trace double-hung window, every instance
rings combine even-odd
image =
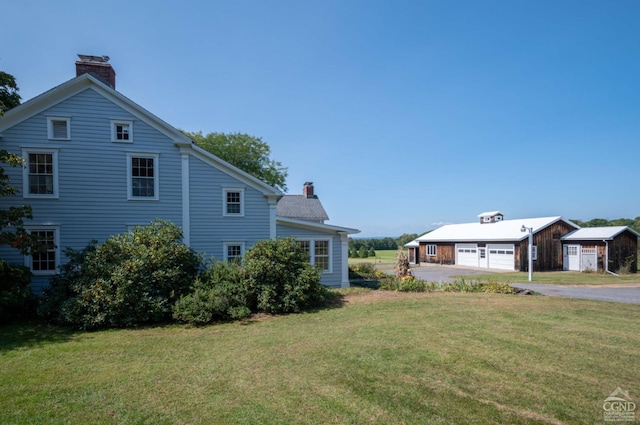
[[[133,143],[133,121],[125,120],[117,120],[113,119],[115,120],[111,120],[111,138],[112,142]]]
[[[60,261],[59,254],[59,231],[57,227],[47,226],[35,227],[28,228],[29,233],[36,236],[41,245],[41,249],[33,253],[29,256],[25,257],[25,266],[30,268],[34,275],[48,275],[56,273]]]
[[[22,155],[26,162],[23,172],[23,196],[27,198],[58,198],[58,151],[54,149],[26,148],[22,150]]]
[[[223,216],[244,216],[244,189],[240,188],[223,188]]]
[[[224,260],[229,262],[236,261],[240,261],[240,260],[244,254],[245,248],[245,242],[223,242],[223,256]]]
[[[332,267],[331,254],[332,248],[331,239],[313,239],[311,240],[298,240],[297,243],[301,249],[309,253],[309,259],[311,264],[317,266],[323,270],[323,272],[332,272]]]
[[[71,138],[70,123],[71,119],[70,117],[56,116],[47,116],[47,127],[48,139],[53,140],[70,140]]]
[[[159,200],[159,154],[137,153],[127,153],[127,171],[128,177],[127,182],[128,200]]]

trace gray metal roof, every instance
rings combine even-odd
[[[587,240],[612,240],[619,234],[626,230],[629,230],[637,236],[638,234],[632,229],[626,226],[611,226],[607,227],[592,227],[582,228],[566,235],[561,239],[564,240],[570,241]]]
[[[302,195],[285,195],[277,202],[277,216],[322,223],[329,218],[325,210],[320,201],[317,197],[309,197]]]

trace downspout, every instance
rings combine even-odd
[[[619,277],[619,275],[615,273],[608,270],[608,242],[605,240],[602,241],[605,242],[605,272],[613,275]]]

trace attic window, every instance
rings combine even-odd
[[[111,120],[111,142],[129,143],[133,143],[133,122],[128,120]]]
[[[48,139],[55,140],[70,140],[70,117],[57,117],[51,116],[47,118],[47,123]]]

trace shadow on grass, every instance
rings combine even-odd
[[[352,287],[358,287],[372,289],[376,290],[380,288],[380,280],[374,279],[351,279],[350,283]]]
[[[65,342],[71,339],[76,332],[68,328],[52,325],[48,325],[38,321],[24,321],[0,325],[0,355],[9,351],[22,348],[26,348],[39,347],[48,344]]]

